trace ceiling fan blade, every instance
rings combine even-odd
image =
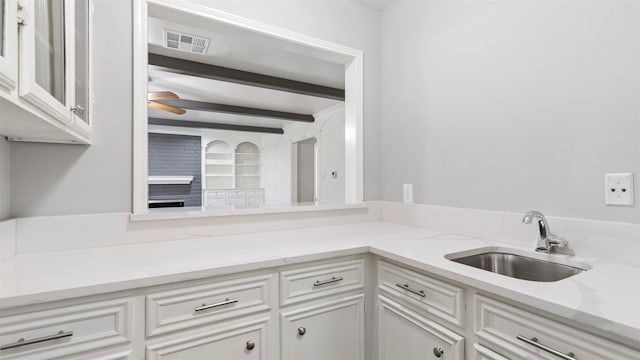
[[[187,112],[183,109],[179,108],[159,103],[152,101],[148,101],[148,105],[153,108],[173,113],[179,115],[185,114]]]
[[[178,95],[172,92],[168,91],[163,91],[159,92],[152,92],[148,93],[148,100],[152,101],[155,100],[164,100],[175,99],[179,99]]]

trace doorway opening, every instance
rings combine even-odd
[[[293,192],[292,197],[296,203],[315,203],[318,199],[317,183],[318,165],[318,144],[317,139],[313,137],[293,143],[292,158],[293,177],[292,181],[293,187]]]

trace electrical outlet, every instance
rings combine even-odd
[[[406,203],[413,203],[413,185],[411,184],[403,184],[403,202]]]
[[[633,181],[633,173],[609,173],[605,175],[605,204],[611,206],[634,206]]]

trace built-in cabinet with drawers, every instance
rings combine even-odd
[[[381,359],[404,359],[408,360],[431,359],[465,360],[464,336],[459,334],[465,325],[464,289],[411,270],[383,261],[378,261],[378,337],[379,355]]]
[[[398,263],[368,255],[355,255],[347,257],[248,272],[173,283],[123,292],[0,310],[0,360],[19,359],[123,360],[140,359],[162,360],[247,359],[363,360],[368,352],[371,359],[389,360],[436,359],[459,360],[591,360],[640,360],[640,352],[553,319],[538,310],[525,309],[518,304]],[[365,323],[376,324],[369,338]],[[369,301],[375,304],[376,311],[365,311]]]
[[[3,115],[0,119],[0,134],[16,141],[58,142],[87,144],[91,142],[92,130],[90,112],[91,95],[89,90],[90,74],[89,68],[90,46],[91,0],[55,1],[29,0],[2,0],[0,4],[0,109]]]
[[[260,188],[261,183],[260,178],[261,171],[260,150],[257,145],[236,135],[236,141],[216,139],[210,141],[209,137],[203,137],[203,172],[205,180],[203,184],[203,203],[206,208],[215,208],[231,206],[258,206],[264,204],[264,189]]]

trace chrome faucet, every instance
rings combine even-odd
[[[526,224],[531,224],[533,220],[538,220],[539,236],[537,246],[535,250],[539,252],[552,253],[558,248],[566,247],[569,243],[567,241],[551,233],[549,227],[548,223],[544,215],[538,211],[533,210],[526,213],[522,220]]]

